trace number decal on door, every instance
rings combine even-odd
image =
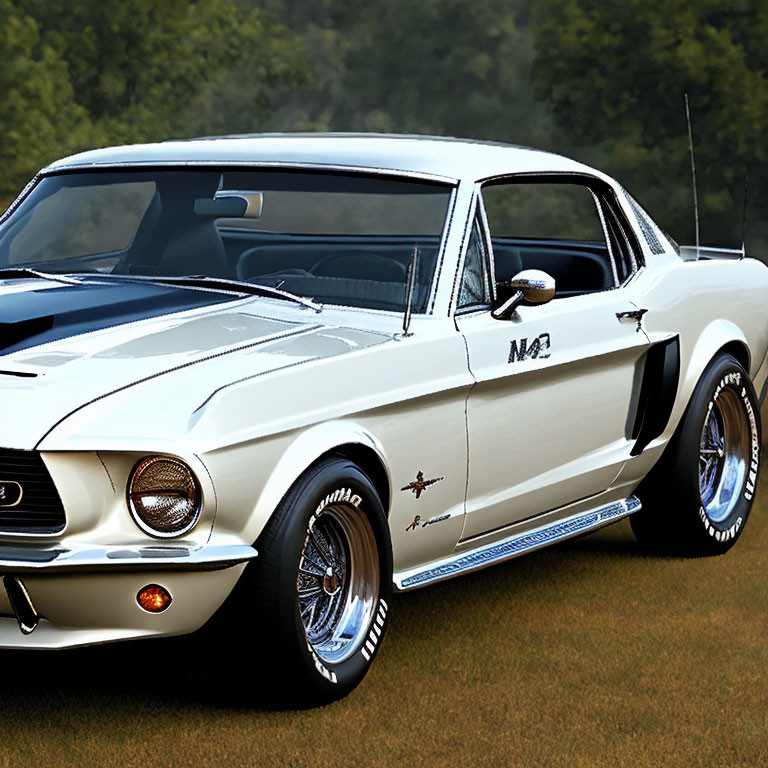
[[[520,362],[529,359],[543,359],[550,358],[551,338],[549,333],[542,333],[529,343],[527,338],[511,341],[508,363]]]

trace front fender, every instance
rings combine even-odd
[[[388,478],[391,476],[387,456],[381,443],[365,428],[351,420],[339,420],[322,423],[297,434],[283,451],[264,483],[246,527],[243,531],[243,540],[252,542],[256,540],[279,504],[296,480],[313,464],[324,455],[342,446],[356,445],[375,454],[385,471]]]

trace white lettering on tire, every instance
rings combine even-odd
[[[744,485],[744,497],[748,502],[753,499],[756,486],[760,455],[760,446],[758,434],[757,421],[754,409],[749,397],[747,389],[742,383],[742,374],[738,372],[732,372],[723,377],[716,388],[708,407],[707,413],[711,412],[715,402],[724,388],[730,386],[737,390],[744,405],[749,423],[751,436],[750,445],[750,465]],[[737,536],[744,522],[741,516],[727,529],[721,530],[715,528],[701,505],[699,515],[707,533],[719,542],[726,542]]]
[[[379,606],[367,638],[360,651],[367,662],[369,662],[374,652],[379,639],[386,616],[388,608],[386,603],[383,599],[379,601]]]
[[[750,425],[751,439],[750,465],[744,491],[744,496],[747,501],[751,501],[754,495],[756,486],[759,466],[760,452],[760,445],[758,435],[757,422],[753,407],[748,396],[746,388],[742,387],[740,391],[741,398],[744,403]]]
[[[340,502],[344,502],[352,505],[360,509],[362,501],[362,497],[355,493],[349,488],[339,488],[326,496],[318,505],[315,511],[310,518],[308,526],[310,532],[313,527],[315,522],[319,515],[330,505]],[[308,641],[307,646],[315,667],[320,675],[330,682],[336,684],[338,680],[336,673],[325,666]],[[307,537],[309,537],[309,531]]]
[[[307,646],[314,663],[316,669],[325,679],[332,683],[336,684],[338,681],[336,674],[325,666],[309,643],[307,643]]]

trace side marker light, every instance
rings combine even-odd
[[[146,611],[152,613],[160,613],[166,610],[170,605],[172,601],[172,597],[166,589],[159,585],[151,584],[141,589],[137,595],[137,601],[140,607]]]

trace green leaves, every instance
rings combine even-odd
[[[533,5],[527,0],[386,0],[80,0],[76,3],[55,3],[51,0],[0,0],[0,55],[0,200],[16,192],[40,166],[63,154],[93,146],[198,135],[273,130],[343,130],[435,133],[532,145],[577,157],[618,177],[678,240],[693,241],[693,219],[683,93],[691,94],[704,242],[737,246],[741,237],[742,184],[746,170],[750,176],[750,230],[768,243],[768,157],[768,6],[757,0],[540,0]]]
[[[184,137],[216,131],[257,131],[270,111],[273,88],[302,82],[308,77],[300,37],[260,10],[241,10],[233,0],[84,0],[74,3],[54,3],[49,0],[0,0],[0,52],[4,63],[0,75],[0,200],[16,192],[40,166],[67,153],[99,145],[160,140],[173,136]]]
[[[739,0],[625,0],[620,3],[597,0],[547,0],[541,8],[536,33],[535,83],[537,96],[551,103],[558,125],[568,129],[572,152],[625,180],[663,224],[685,242],[693,239],[691,203],[684,205],[690,174],[683,96],[688,91],[691,100],[704,241],[736,246],[741,240],[742,180],[748,169],[757,214],[767,201],[765,136],[768,125],[768,89],[765,82],[768,60],[765,38],[768,27],[768,9],[764,4]]]
[[[0,18],[4,18],[0,30],[0,51],[3,57],[3,65],[0,69],[0,129],[2,133],[0,144],[0,199],[8,196],[37,171],[42,163],[49,161],[62,151],[74,150],[78,144],[72,139],[72,130],[81,131],[84,139],[89,125],[86,112],[75,103],[66,63],[58,57],[55,50],[45,42],[34,19],[17,11],[9,0],[0,0]],[[68,127],[66,133],[62,136],[57,127],[62,124]]]

